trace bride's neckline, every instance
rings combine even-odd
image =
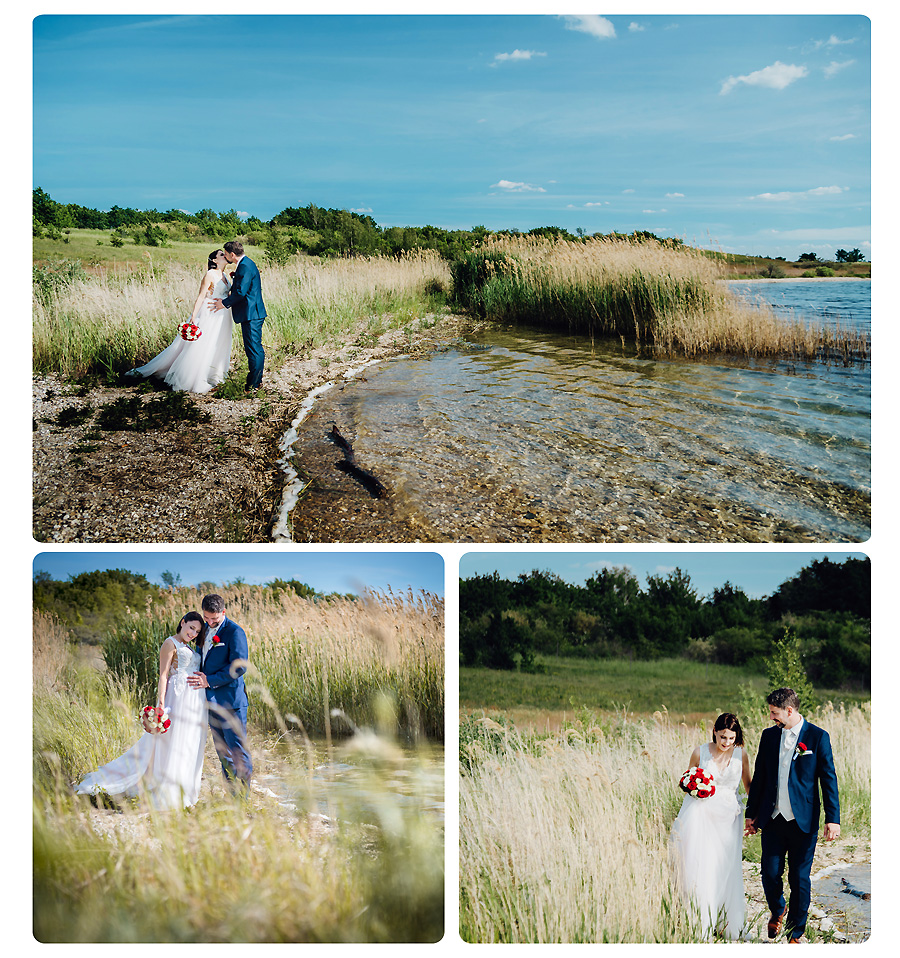
[[[718,749],[714,744],[709,744],[708,747],[709,753],[714,764],[722,770],[726,769],[731,763],[737,746],[734,746],[727,754],[726,760],[722,761],[717,757]]]

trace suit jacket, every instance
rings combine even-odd
[[[235,674],[231,675],[231,664],[239,659],[248,660],[248,647],[246,635],[243,629],[226,617],[216,635],[218,642],[213,645],[201,666],[201,671],[206,675],[209,686],[206,690],[207,700],[223,707],[233,709],[246,708],[248,704],[243,677],[246,668],[239,666],[235,668]]]
[[[237,323],[252,320],[262,320],[266,318],[266,312],[261,293],[260,273],[255,263],[245,255],[240,261],[233,277],[231,292],[222,302],[224,306],[232,310],[232,319]]]
[[[831,745],[828,733],[804,720],[801,726],[797,747],[792,757],[788,781],[788,792],[793,813],[798,826],[803,831],[809,833],[818,831],[820,812],[819,788],[825,811],[825,822],[840,824],[839,796]],[[764,827],[769,821],[776,807],[778,782],[778,762],[781,740],[781,729],[773,726],[763,730],[744,817],[756,820],[757,827]],[[798,754],[801,742],[806,747],[805,754]]]

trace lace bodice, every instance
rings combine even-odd
[[[207,299],[222,299],[228,296],[231,290],[231,283],[224,277],[213,284],[211,283],[207,288]]]
[[[181,695],[187,686],[187,676],[199,670],[201,660],[200,655],[193,647],[182,644],[177,637],[173,637],[176,654],[169,672],[169,679],[177,695]]]
[[[737,791],[741,783],[742,775],[743,750],[738,746],[733,749],[730,761],[725,769],[721,769],[713,759],[710,743],[705,743],[700,750],[700,765],[707,771],[713,774],[717,792],[713,798],[726,797],[730,800],[737,800]]]

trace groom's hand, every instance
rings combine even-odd
[[[222,309],[225,308],[221,299],[213,300],[212,308],[215,312]]]
[[[746,819],[745,822],[744,836],[752,836],[756,834],[757,830],[755,820]]]
[[[196,672],[187,677],[188,684],[193,688],[208,688],[209,686],[207,676],[201,672]]]
[[[840,825],[835,823],[825,823],[824,830],[824,841],[833,841],[840,837]]]

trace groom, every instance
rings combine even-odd
[[[207,631],[201,655],[201,671],[193,673],[187,680],[192,687],[205,689],[208,703],[209,723],[226,782],[233,787],[238,783],[243,789],[248,786],[253,770],[252,761],[246,747],[246,723],[248,703],[243,678],[248,658],[248,646],[245,631],[226,617],[224,600],[220,595],[212,594],[204,597],[201,604],[202,615],[207,625]]]
[[[820,813],[819,788],[825,811],[824,839],[829,842],[840,836],[840,817],[838,789],[829,734],[806,721],[800,714],[798,697],[792,689],[782,688],[769,693],[767,701],[774,726],[763,731],[747,802],[745,834],[751,835],[762,829],[761,875],[763,887],[771,915],[767,929],[770,940],[778,936],[787,915],[788,943],[800,943],[805,929],[811,894],[810,872],[816,845]],[[787,858],[790,893],[790,910],[785,902],[782,876]]]
[[[260,273],[255,263],[245,255],[242,244],[236,240],[224,243],[225,258],[237,267],[233,274],[231,293],[224,299],[213,300],[213,310],[231,308],[234,322],[241,325],[243,343],[248,362],[248,374],[245,387],[248,392],[261,386],[265,356],[261,336],[266,313],[261,293]]]

